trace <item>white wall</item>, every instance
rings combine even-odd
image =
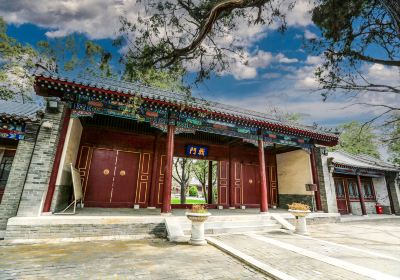
[[[388,195],[386,182],[385,177],[380,177],[378,178],[374,178],[372,179],[375,190],[376,196],[376,201],[380,204],[384,206],[390,206],[390,200]]]
[[[360,202],[358,201],[354,202],[351,202],[351,210],[353,215],[362,215],[361,206]],[[375,204],[377,204],[374,202],[365,202],[365,206],[367,214],[376,214]]]
[[[80,142],[80,140],[83,128],[79,119],[71,118],[69,122],[68,128],[66,136],[63,150],[60,162],[60,165],[57,176],[56,185],[67,185],[71,184],[71,179],[69,163],[73,163],[75,165],[77,158]]]
[[[325,204],[326,209],[324,209],[324,205],[321,206],[323,206],[323,210],[328,212],[329,213],[336,213],[338,212],[336,196],[336,192],[334,183],[333,174],[332,175],[333,170],[334,169],[330,170],[328,164],[328,156],[322,155],[321,156],[322,168],[324,180],[324,183],[325,189],[322,188],[321,183],[320,185],[321,199],[322,197],[322,193],[323,191],[326,198],[326,206]],[[323,200],[321,204],[324,204]]]

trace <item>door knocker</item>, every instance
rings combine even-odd
[[[109,169],[104,169],[103,172],[103,174],[107,176],[107,174],[108,176],[110,172]]]
[[[121,170],[120,172],[120,176],[125,176],[126,174],[125,170]]]

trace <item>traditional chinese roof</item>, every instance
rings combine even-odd
[[[274,128],[278,131],[287,134],[298,135],[315,139],[331,146],[336,145],[338,139],[338,135],[333,133],[322,131],[312,127],[289,123],[276,120],[265,114],[250,110],[193,97],[189,97],[185,94],[157,89],[133,83],[106,78],[84,77],[64,76],[54,73],[44,71],[35,73],[37,85],[45,86],[54,90],[62,90],[68,88],[78,88],[89,91],[97,91],[106,94],[128,96],[138,96],[150,101],[155,101],[168,106],[170,105],[187,110],[194,110],[205,113],[209,113],[230,121],[238,121],[242,123],[248,123],[263,128]]]
[[[40,112],[44,112],[44,108],[41,106],[33,102],[28,102],[24,103],[20,102],[0,100],[0,117],[3,119],[12,120],[20,122],[33,121],[38,121],[38,115]]]
[[[381,171],[385,171],[400,172],[400,168],[394,165],[367,155],[354,155],[347,153],[343,151],[337,151],[333,152],[329,152],[327,156],[334,159],[332,161],[335,166],[340,167],[349,168],[364,169]]]

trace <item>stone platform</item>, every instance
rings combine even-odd
[[[44,214],[38,217],[16,217],[9,219],[4,239],[9,242],[18,243],[74,241],[101,240],[127,240],[161,238],[165,238],[174,234],[169,226],[172,221],[173,230],[178,230],[177,236],[190,236],[190,224],[185,215],[186,209],[174,209],[170,215],[165,216],[161,214],[159,209],[115,209],[93,208],[78,209],[77,215],[60,215]],[[295,218],[284,209],[273,209],[266,214],[260,214],[258,209],[226,209],[220,210],[210,209],[212,215],[206,225],[206,234],[219,234],[274,230],[282,228],[291,229],[289,225],[295,222]],[[307,219],[310,224],[318,223],[339,222],[340,214],[318,213],[311,213]]]

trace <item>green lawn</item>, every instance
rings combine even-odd
[[[190,199],[186,199],[186,204],[204,204],[207,203],[203,200]],[[171,204],[180,204],[180,198],[171,198]]]

